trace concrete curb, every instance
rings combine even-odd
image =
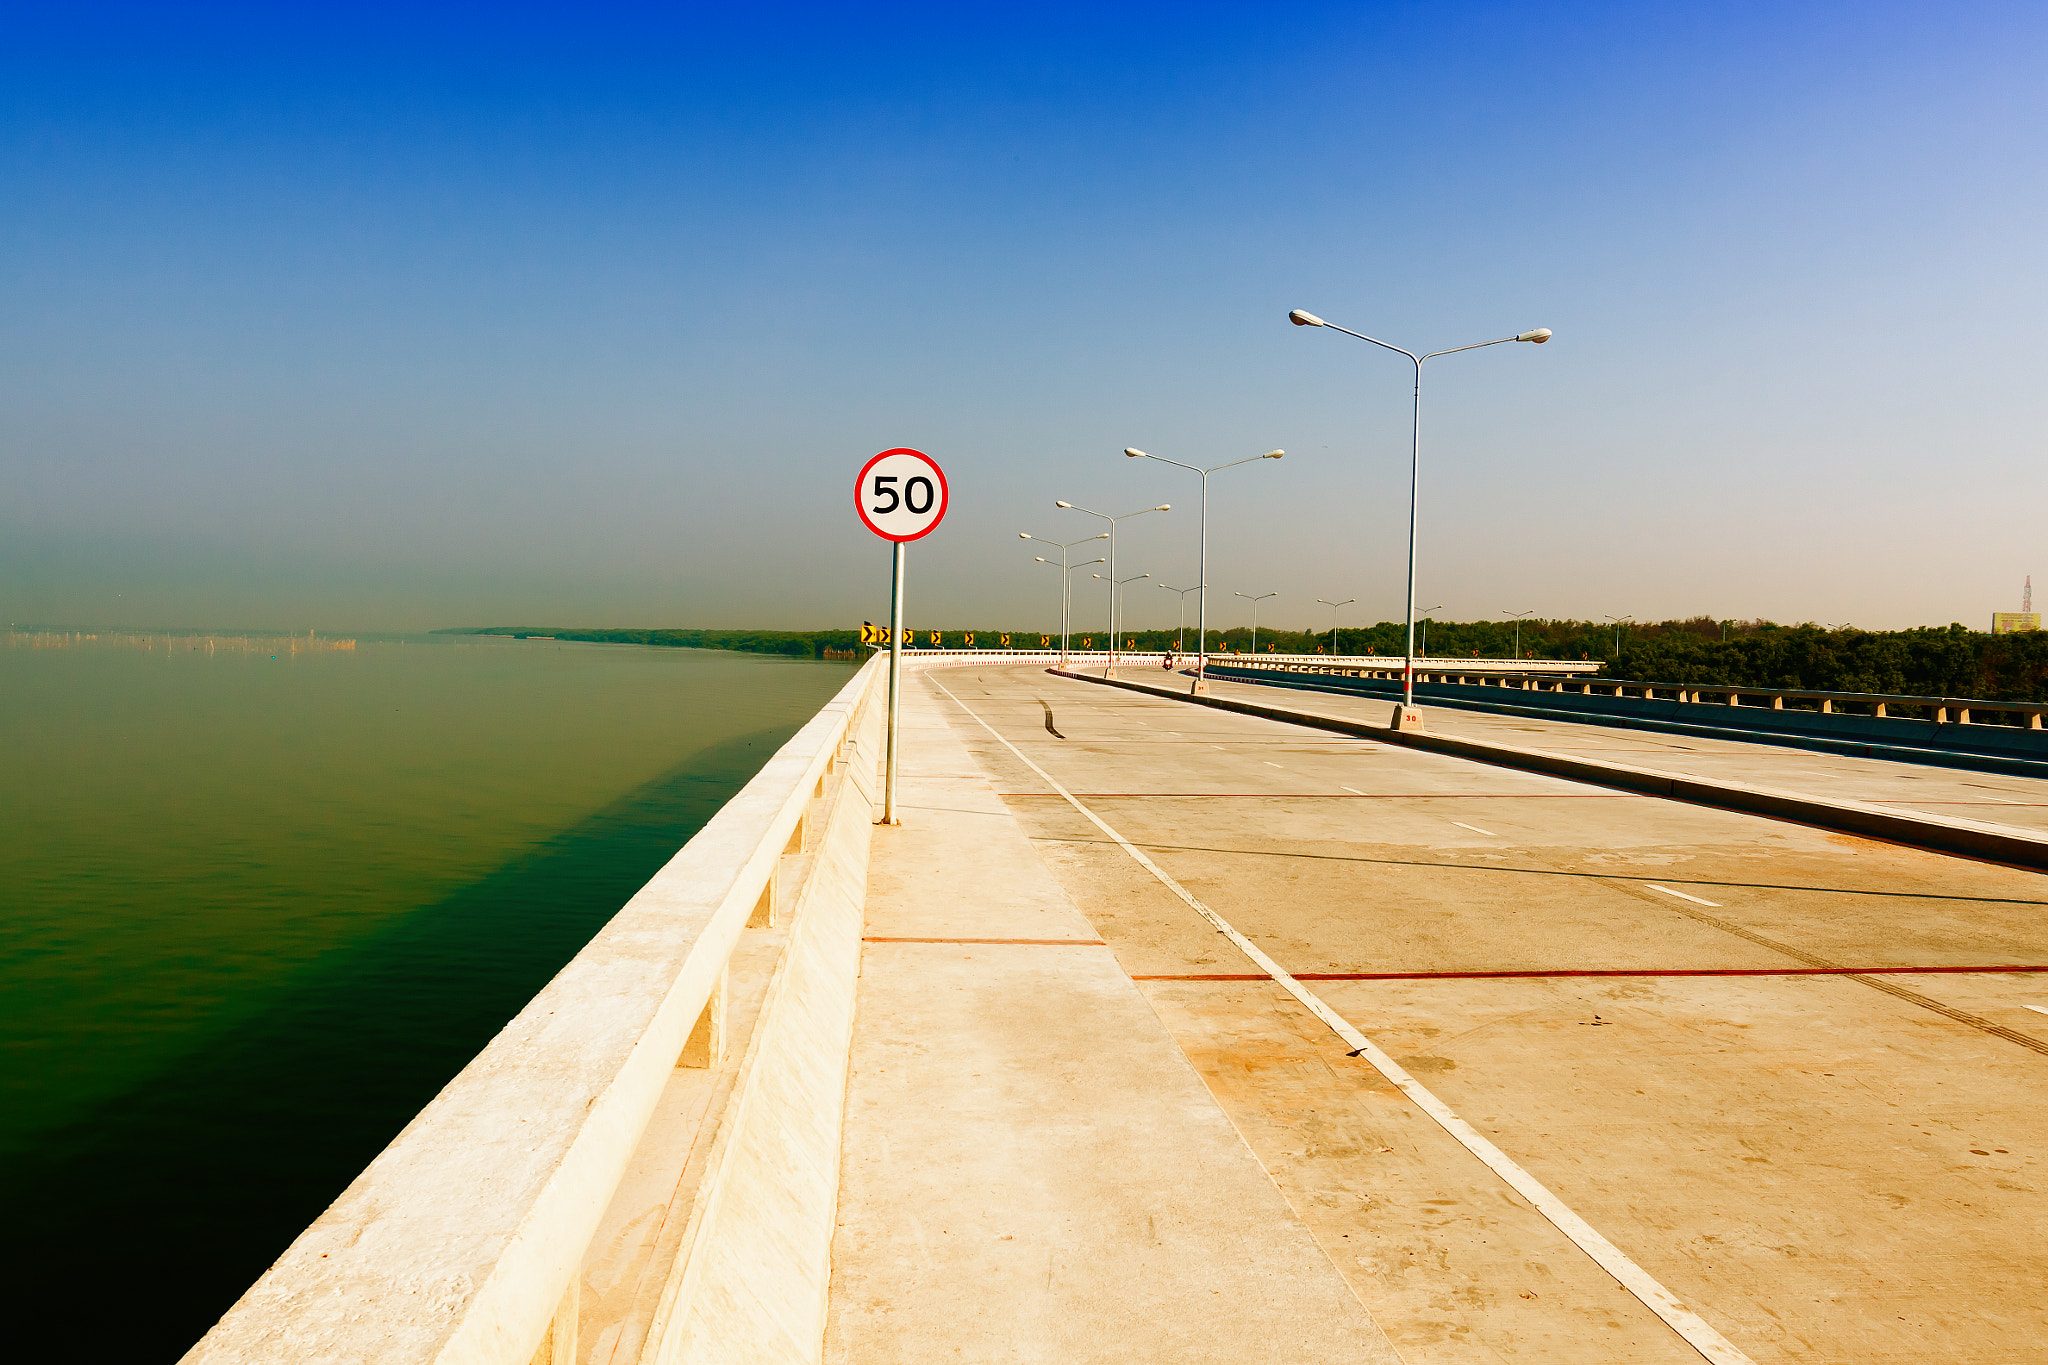
[[[2036,870],[2048,870],[2048,837],[1982,822],[1901,812],[1866,803],[1824,800],[1805,794],[1745,784],[1711,781],[1697,777],[1419,731],[1400,731],[1349,718],[1211,695],[1194,695],[1146,683],[1047,669],[1057,676],[1428,751],[1706,806],[1741,811],[1857,835]]]

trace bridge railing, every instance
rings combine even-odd
[[[578,1349],[579,1293],[594,1237],[641,1151],[651,1116],[691,1067],[723,1066],[728,968],[743,937],[783,916],[787,938],[755,1009],[743,1061],[726,1068],[723,1104],[706,1121],[717,1138],[680,1144],[699,1185],[668,1208],[673,1266],[643,1274],[650,1287],[599,1343],[610,1361],[761,1359],[734,1341],[821,1340],[838,1163],[838,1130],[879,754],[883,668],[871,660],[616,915],[411,1122],[186,1356],[187,1365],[360,1365],[566,1365],[590,1355]],[[745,1280],[765,1267],[776,1279],[748,1300]]]
[[[2048,703],[1801,689],[1779,689],[1691,683],[1675,684],[1599,678],[1566,678],[1534,671],[1526,663],[1513,670],[1492,671],[1461,666],[1455,661],[1417,660],[1416,682],[1670,701],[1687,704],[1762,708],[1895,719],[1923,719],[1935,725],[2001,724],[1977,718],[1988,713],[2007,716],[2002,728],[2043,729]],[[1228,659],[1227,667],[1344,676],[1398,682],[1402,672],[1375,659],[1369,668],[1340,661],[1316,661],[1310,665],[1272,663],[1262,656],[1256,659]]]

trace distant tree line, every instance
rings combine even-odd
[[[1654,682],[2048,701],[2048,631],[1994,635],[1955,625],[1882,631],[1698,618],[1621,625],[1571,620],[1524,620],[1519,628],[1522,657],[1598,661],[1602,676]],[[554,636],[559,639],[746,651],[814,658],[863,653],[858,629],[801,631],[491,627],[440,633]],[[1258,632],[1258,653],[1402,655],[1404,623],[1382,622],[1369,627],[1307,632],[1262,627]],[[1427,653],[1433,657],[1508,659],[1515,653],[1515,621],[1432,622],[1427,627]],[[1035,649],[1059,644],[1056,632],[922,629],[913,631],[916,648]],[[1197,644],[1194,630],[1123,631],[1118,648],[1152,651]],[[1247,652],[1253,644],[1248,626],[1209,631],[1211,652]],[[1102,650],[1109,637],[1100,630],[1071,632],[1074,649]]]

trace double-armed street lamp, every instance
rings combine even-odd
[[[1503,613],[1516,620],[1515,634],[1514,657],[1518,664],[1522,657],[1519,645],[1519,632],[1522,618],[1532,615],[1534,609],[1517,612],[1507,611],[1503,608]]]
[[[1298,326],[1325,327],[1405,356],[1413,363],[1415,375],[1411,440],[1411,495],[1410,499],[1406,647],[1403,702],[1394,719],[1395,729],[1420,725],[1419,717],[1413,711],[1413,680],[1415,649],[1415,617],[1416,537],[1419,482],[1419,432],[1422,368],[1427,359],[1508,342],[1546,343],[1552,336],[1551,329],[1543,328],[1489,341],[1420,355],[1337,325],[1298,308],[1288,314],[1289,321]]]
[[[1184,653],[1184,627],[1185,595],[1196,588],[1175,588],[1162,583],[1156,585],[1165,590],[1176,593],[1179,599],[1180,609],[1177,624],[1177,638],[1176,653]]]
[[[1105,533],[1064,544],[1044,541],[1027,533],[1020,533],[1018,537],[1061,549],[1062,555],[1059,565],[1062,571],[1061,642],[1061,667],[1065,669],[1067,662],[1067,649],[1068,625],[1071,594],[1070,574],[1073,569],[1086,567],[1090,564],[1107,562],[1100,559],[1073,566],[1068,565],[1068,553],[1073,546],[1107,538]],[[1037,562],[1051,564],[1051,560],[1043,556],[1035,558]]]
[[[1250,653],[1255,657],[1257,652],[1256,646],[1258,604],[1262,601],[1278,595],[1276,591],[1254,596],[1238,592],[1234,595],[1252,602],[1253,606]]]
[[[1333,657],[1337,654],[1337,615],[1342,606],[1354,603],[1357,599],[1346,599],[1340,602],[1334,602],[1324,599],[1316,599],[1318,604],[1332,606],[1333,612],[1330,652]]]
[[[1264,459],[1281,459],[1285,451],[1276,449],[1257,456],[1205,468],[1190,465],[1158,456],[1133,448],[1125,448],[1125,456],[1132,458],[1150,458],[1197,473],[1202,479],[1202,495],[1198,549],[1198,642],[1196,676],[1192,690],[1198,692],[1206,690],[1206,659],[1207,647],[1206,624],[1206,531],[1209,475],[1220,470]]]
[[[1110,575],[1098,574],[1092,576],[1099,579],[1107,578],[1111,583],[1113,616],[1119,623],[1119,630],[1121,619],[1121,588],[1131,582],[1152,577],[1149,573],[1136,575],[1120,580],[1114,579],[1113,562]],[[1111,660],[1113,665],[1116,637],[1113,631],[1110,642],[1111,650]]]
[[[1436,610],[1442,609],[1443,604],[1437,604],[1421,610],[1421,618],[1422,630],[1420,656],[1424,658],[1428,658],[1426,638],[1430,615]]]
[[[1104,514],[1064,501],[1056,501],[1055,506],[1060,509],[1075,510],[1100,518],[1109,524],[1107,535],[1110,541],[1108,560],[1109,566],[1108,577],[1114,586],[1115,578],[1116,543],[1115,534],[1117,523],[1121,520],[1151,512],[1171,511],[1171,504],[1164,504],[1114,516]],[[1109,661],[1104,676],[1113,672],[1116,653],[1115,644],[1118,627],[1116,593],[1112,585],[1109,607]],[[1094,575],[1099,578],[1105,575]]]
[[[1633,622],[1632,615],[1613,616],[1603,614],[1603,618],[1614,623],[1614,644],[1613,651],[1617,661],[1619,657],[1619,637],[1623,623]]]

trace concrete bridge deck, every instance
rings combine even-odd
[[[831,1360],[1205,1360],[2007,1362],[2037,1359],[2048,1325],[2040,1239],[2048,1220],[2048,974],[1992,969],[2048,966],[2048,886],[2038,873],[1329,733],[1017,668],[961,668],[910,676],[903,827],[875,831],[825,1350]],[[1662,768],[2042,829],[2048,782],[1443,709],[1431,726]],[[1386,703],[1317,695],[1295,701],[1380,719]],[[1567,1233],[1574,1217],[1623,1259],[1602,1264]],[[1541,1183],[1565,1213],[1546,1218],[1510,1173]],[[1660,1286],[1698,1317],[1705,1333],[1676,1330]],[[1360,1056],[1333,1019],[1385,1051],[1388,1069]],[[1292,992],[1217,924],[1297,980]]]

